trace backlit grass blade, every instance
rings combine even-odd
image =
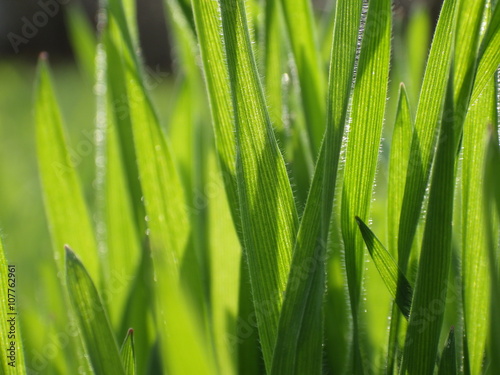
[[[354,328],[354,354],[353,361],[354,371],[361,371],[362,362],[359,356],[361,349],[359,344],[358,315],[363,271],[365,267],[364,262],[363,240],[357,229],[355,215],[364,220],[368,219],[376,170],[384,116],[387,91],[391,45],[391,10],[390,3],[384,0],[380,1],[370,1],[362,42],[352,102],[352,106],[346,153],[346,157],[341,204],[341,227],[345,250],[345,262]]]
[[[35,110],[36,114],[36,129],[38,160],[46,210],[50,227],[56,261],[60,270],[64,270],[64,244],[72,242],[88,268],[89,273],[99,287],[101,281],[97,248],[89,214],[78,177],[68,151],[68,144],[64,132],[62,120],[50,79],[46,59],[43,55],[39,63]]]
[[[209,99],[219,162],[221,166],[222,174],[231,211],[237,229],[240,230],[239,205],[238,192],[236,178],[236,138],[234,130],[234,119],[232,103],[232,95],[222,36],[222,29],[220,7],[218,1],[191,0],[203,66],[205,81]]]
[[[500,64],[500,4],[497,3],[492,15],[485,34],[482,40],[479,55],[479,59],[470,104],[474,105],[484,89],[489,84],[489,80],[493,78],[495,72]]]
[[[413,293],[413,289],[406,277],[398,267],[396,262],[378,239],[365,223],[358,217],[356,219],[365,243],[374,262],[382,278],[392,297],[400,309],[403,315],[408,319],[410,312]]]
[[[500,159],[500,148],[498,144],[498,135],[492,126],[489,130],[487,142],[487,149],[484,173],[484,204],[486,215],[486,219],[488,243],[488,250],[491,278],[491,299],[490,308],[491,318],[489,329],[489,339],[490,341],[488,353],[490,357],[490,370],[493,375],[500,371],[500,359],[498,355],[500,351],[500,321],[494,317],[499,317],[500,311],[500,274],[499,263],[500,265],[498,238],[499,234],[498,229],[498,225],[500,218],[500,175],[499,171]]]
[[[430,188],[428,208],[412,305],[404,349],[402,367],[402,373],[417,374],[424,374],[433,373],[435,367],[439,341],[445,309],[452,250],[451,244],[452,238],[452,225],[457,151],[456,146],[456,130],[452,117],[444,115],[439,137]],[[447,111],[453,111],[453,93],[450,82],[446,104]]]
[[[224,38],[234,107],[237,151],[237,178],[244,243],[250,274],[254,301],[263,353],[267,370],[271,369],[272,355],[277,333],[278,321],[290,265],[291,257],[296,235],[298,220],[293,196],[284,161],[276,142],[265,103],[264,96],[252,50],[248,28],[244,1],[222,0],[221,5]]]
[[[73,49],[80,67],[87,75],[91,79],[93,79],[95,72],[95,63],[96,39],[90,23],[82,9],[77,6],[72,6],[67,9],[69,36],[71,40]]]
[[[399,263],[403,271],[406,269],[419,218],[421,214],[422,204],[429,178],[432,162],[435,152],[435,142],[440,122],[452,58],[452,48],[455,38],[456,17],[458,5],[458,0],[445,0],[435,32],[427,64],[418,105],[415,122],[415,130],[412,138],[405,189],[401,213],[398,240],[398,255]]]
[[[399,226],[405,186],[412,134],[413,132],[413,122],[408,98],[405,86],[401,83],[395,123],[392,138],[389,167],[388,200],[387,198],[388,209],[387,214],[388,236],[388,248],[390,253],[394,255],[398,254],[397,250]],[[405,267],[405,265],[400,265],[400,267]]]
[[[130,328],[120,350],[120,355],[123,365],[124,370],[126,375],[135,375],[136,373],[135,355],[134,336],[134,330]]]
[[[322,360],[322,334],[324,281],[326,246],[333,201],[339,156],[353,74],[358,32],[361,14],[361,2],[339,1],[337,5],[337,25],[335,30],[330,71],[330,81],[329,114],[326,137],[321,147],[320,154],[300,225],[282,310],[280,318],[278,334],[273,361],[272,374],[283,374],[320,373]]]
[[[438,373],[438,375],[456,375],[457,373],[456,357],[455,338],[455,330],[453,326],[450,330],[446,343],[441,355]]]
[[[320,51],[318,47],[316,32],[316,26],[312,10],[311,2],[308,0],[281,0],[283,12],[287,27],[290,42],[296,66],[300,84],[302,103],[306,119],[307,126],[314,156],[319,152],[319,150],[324,131],[325,103],[324,99],[326,78],[324,72]]]
[[[10,265],[6,259],[1,239],[0,240],[0,315],[0,348],[1,352],[0,365],[0,369],[3,374],[20,375],[26,375],[23,344],[21,335],[20,318],[17,312],[16,301],[19,297],[17,285],[19,276],[15,265]]]
[[[67,286],[69,295],[74,307],[80,329],[88,352],[93,369],[96,374],[125,374],[118,350],[117,344],[113,334],[105,308],[94,284],[89,274],[84,266],[70,248],[66,247],[66,268]]]
[[[215,153],[209,154],[207,186],[211,186],[210,193],[207,197],[208,201],[208,216],[207,221],[210,258],[210,271],[211,299],[213,330],[219,373],[230,375],[238,373],[238,344],[247,337],[242,337],[237,321],[239,313],[238,308],[238,303],[240,283],[240,276],[241,248],[231,215],[220,170],[217,162]]]
[[[481,372],[487,336],[489,316],[488,304],[490,277],[488,266],[488,261],[485,213],[483,203],[483,167],[486,151],[484,136],[488,125],[494,123],[496,116],[495,83],[491,78],[490,82],[481,95],[474,106],[470,107],[464,126],[463,143],[462,184],[462,248],[464,311],[464,319],[471,374],[477,374]]]
[[[110,4],[108,17],[109,23],[108,48],[110,52],[117,51],[120,58],[117,63],[122,64],[123,76],[114,78],[125,81],[126,96],[132,127],[136,156],[146,212],[148,216],[149,240],[152,253],[155,274],[156,318],[161,344],[162,362],[165,368],[173,374],[194,373],[212,373],[213,364],[208,354],[210,349],[203,332],[204,300],[201,294],[201,284],[199,266],[192,252],[194,248],[189,244],[190,226],[182,185],[168,145],[144,85],[139,64],[126,25],[124,13],[119,2],[113,0]],[[199,317],[188,301],[197,302]]]

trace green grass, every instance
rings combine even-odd
[[[0,75],[9,89],[0,98],[0,155],[2,244],[0,252],[1,353],[16,350],[16,368],[2,354],[0,366],[4,374],[284,374],[496,374],[500,369],[498,354],[500,346],[499,306],[500,165],[499,124],[500,6],[497,1],[445,0],[431,42],[429,38],[429,15],[426,9],[414,7],[405,23],[387,0],[337,0],[325,13],[315,13],[310,0],[165,0],[164,5],[176,56],[173,79],[150,71],[140,59],[134,1],[110,0],[102,10],[106,21],[95,36],[79,9],[68,9],[70,35],[80,71],[51,64],[46,55],[41,55],[36,73],[31,68],[0,65]],[[7,287],[13,275],[6,265],[16,264],[16,332],[14,344],[7,336],[11,307]],[[25,103],[32,81],[36,81],[33,103]],[[35,126],[7,127],[15,122]]]

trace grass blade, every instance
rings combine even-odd
[[[283,299],[282,292],[285,288],[290,265],[291,256],[296,234],[298,220],[294,201],[283,158],[277,145],[267,110],[253,54],[247,24],[244,0],[230,1],[222,0],[221,5],[223,27],[229,72],[232,88],[235,119],[237,152],[237,177],[244,242],[249,268],[262,348],[267,370],[270,370],[280,311]],[[266,314],[262,313],[262,308],[266,308]]]
[[[134,333],[133,329],[129,329],[125,339],[120,350],[120,354],[124,369],[126,375],[136,375],[135,353],[134,338]]]
[[[361,1],[356,3],[345,1],[339,1],[337,11],[338,18],[335,31],[330,70],[330,83],[329,114],[326,137],[323,142],[299,230],[279,324],[278,335],[273,360],[272,374],[321,373],[322,355],[322,333],[325,260],[327,238],[332,208],[340,149],[353,74],[358,32],[361,14]],[[334,49],[337,45],[341,46],[340,50]]]
[[[324,131],[325,104],[323,99],[325,91],[324,83],[325,79],[322,67],[322,61],[316,37],[316,27],[312,11],[311,1],[307,0],[281,0],[282,7],[287,27],[291,47],[294,57],[300,84],[302,101],[311,144],[314,155],[318,154]]]
[[[0,369],[3,374],[20,375],[26,374],[26,370],[24,358],[24,353],[19,322],[19,317],[16,311],[16,298],[17,294],[16,279],[16,267],[7,263],[1,239],[0,240],[0,286],[1,284],[0,293],[0,349],[2,354],[0,361]]]
[[[483,361],[489,323],[488,304],[490,277],[488,268],[487,237],[485,217],[486,213],[482,202],[484,198],[483,176],[486,147],[484,137],[488,124],[492,124],[496,117],[495,85],[493,79],[490,79],[490,83],[478,100],[470,109],[465,120],[463,138],[462,191],[462,247],[464,311],[464,319],[469,358],[470,369],[472,374],[479,374],[483,365]]]
[[[452,118],[444,116],[440,133],[430,188],[428,209],[412,306],[403,355],[402,372],[412,374],[433,373],[435,365],[446,302],[447,287],[452,251],[451,243],[452,232],[453,205],[456,165],[456,129]],[[447,97],[446,108],[453,114],[453,93],[450,85]]]
[[[365,223],[359,217],[355,217],[366,245],[375,264],[385,284],[402,313],[407,319],[409,318],[413,293],[413,289],[403,272],[399,269],[396,262],[378,239]]]
[[[105,310],[100,297],[90,276],[86,269],[70,248],[66,246],[66,267],[67,285],[70,298],[72,302],[90,359],[93,369],[96,374],[125,374],[118,350],[118,347]]]
[[[457,373],[456,359],[455,338],[455,331],[453,326],[450,330],[449,335],[447,339],[445,347],[442,352],[439,367],[438,375],[456,375]]]
[[[443,5],[432,43],[421,91],[415,122],[415,130],[412,140],[403,202],[400,219],[399,236],[398,234],[399,264],[405,272],[416,231],[426,188],[428,183],[432,161],[434,157],[436,136],[443,108],[452,57],[452,48],[455,38],[454,32],[456,25],[458,0],[446,0]]]
[[[85,263],[92,278],[99,286],[101,281],[97,248],[89,214],[83,195],[82,188],[68,152],[68,144],[64,132],[62,120],[53,90],[46,61],[46,57],[42,56],[39,64],[36,107],[36,128],[37,146],[39,166],[47,215],[50,226],[56,261],[60,270],[64,269],[64,255],[62,251],[66,243],[74,244]]]

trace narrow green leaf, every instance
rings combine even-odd
[[[398,248],[399,264],[405,272],[414,239],[431,170],[431,165],[435,152],[435,142],[439,127],[448,80],[452,57],[452,48],[455,39],[456,19],[458,0],[445,0],[435,32],[427,64],[416,115],[415,124],[415,131],[412,138],[405,189],[401,213],[398,240]]]
[[[63,124],[50,79],[46,58],[42,56],[39,64],[35,111],[36,115],[36,131],[38,160],[46,210],[51,232],[55,257],[57,263],[60,270],[64,270],[64,255],[62,251],[66,243],[74,244],[86,265],[93,280],[99,285],[101,281],[96,243],[88,210],[84,198],[81,186],[72,160],[68,152],[68,144],[64,133]]]
[[[389,252],[394,255],[398,254],[397,248],[401,211],[403,201],[411,141],[413,130],[413,124],[409,102],[405,86],[401,83],[396,118],[392,138],[389,166],[388,199],[387,198],[388,209],[387,213],[388,229],[388,244]],[[400,267],[406,267],[400,263]]]
[[[352,101],[351,119],[346,154],[346,161],[342,193],[341,224],[346,256],[346,271],[348,276],[351,305],[355,319],[357,311],[361,289],[362,271],[364,267],[364,261],[363,252],[357,250],[363,248],[363,241],[356,228],[355,215],[367,220],[371,200],[380,143],[388,83],[389,62],[390,58],[391,18],[390,4],[386,1],[371,1],[369,7],[361,49],[355,86]]]
[[[289,277],[279,324],[278,335],[273,360],[272,374],[307,374],[321,373],[322,363],[323,300],[325,280],[325,266],[326,246],[332,208],[340,150],[353,74],[358,32],[361,14],[361,2],[339,1],[337,7],[338,18],[333,39],[332,56],[330,70],[330,80],[329,115],[326,136],[322,144],[319,157],[298,233]],[[336,49],[337,44],[342,49]]]
[[[485,34],[482,40],[478,58],[479,58],[472,94],[470,101],[470,106],[474,105],[477,100],[483,91],[488,85],[490,79],[492,79],[500,64],[500,4],[497,3],[492,15]]]
[[[126,375],[135,375],[136,373],[135,353],[134,336],[134,331],[131,327],[128,331],[125,339],[120,350],[120,354],[124,369]]]
[[[365,223],[359,217],[355,217],[366,245],[375,264],[381,276],[391,295],[405,317],[409,319],[413,293],[413,289],[403,272],[399,268],[396,262],[378,239]]]
[[[402,367],[403,373],[416,374],[424,374],[433,373],[435,367],[440,335],[444,316],[452,251],[451,243],[452,235],[453,204],[456,167],[456,141],[458,129],[454,125],[453,118],[443,114],[442,123],[437,148],[430,188],[428,208],[414,294],[404,349]],[[453,113],[453,90],[450,82],[445,108],[449,113]]]
[[[70,248],[65,245],[66,255],[66,271],[68,292],[73,305],[86,347],[88,351],[92,367],[96,374],[125,374],[114,335],[109,322],[107,314],[100,297],[90,276],[86,269]]]
[[[282,7],[288,31],[288,35],[294,57],[300,83],[302,101],[313,152],[315,156],[319,151],[324,131],[325,103],[323,99],[325,92],[324,82],[326,81],[316,35],[316,27],[310,0],[281,0]]]
[[[86,74],[89,79],[93,79],[95,74],[95,58],[96,44],[97,42],[91,25],[81,7],[72,4],[67,10],[69,35],[73,49],[80,67]]]
[[[482,202],[484,198],[483,176],[486,147],[484,136],[488,125],[493,123],[496,117],[495,85],[492,79],[474,106],[469,109],[464,125],[463,144],[462,182],[462,254],[464,309],[464,319],[470,367],[472,374],[479,374],[482,367],[489,323],[488,301],[490,278],[488,267],[487,238],[485,217],[486,213]]]
[[[451,327],[448,338],[447,339],[446,344],[442,352],[439,367],[438,375],[456,375],[457,373],[455,341],[455,331],[454,327]]]
[[[263,92],[252,50],[246,17],[245,1],[222,0],[221,5],[224,36],[234,107],[237,149],[237,179],[240,202],[240,210],[246,255],[248,262],[261,343],[267,370],[271,369],[272,355],[277,333],[279,315],[282,304],[298,222],[297,214],[291,188],[283,158],[277,145],[267,110]]]
[[[2,354],[0,360],[0,369],[3,374],[16,375],[22,375],[26,374],[26,370],[24,358],[24,352],[19,321],[20,318],[17,312],[16,303],[19,297],[17,286],[18,280],[17,270],[15,265],[8,264],[4,251],[1,239],[0,240],[0,320],[0,349]]]

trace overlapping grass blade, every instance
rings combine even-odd
[[[484,161],[486,152],[486,145],[484,141],[484,136],[488,125],[494,123],[496,116],[495,84],[492,78],[490,82],[474,106],[470,107],[464,126],[463,143],[462,184],[462,224],[463,272],[464,319],[468,350],[470,368],[471,374],[479,374],[482,367],[489,323],[488,314],[488,304],[490,277],[488,266],[487,239],[486,235],[485,208],[482,203],[484,191],[483,182]]]
[[[323,136],[325,124],[324,125],[325,105],[324,99],[325,91],[325,75],[323,69],[323,65],[316,37],[316,25],[313,15],[311,2],[308,0],[281,0],[282,8],[288,31],[288,35],[295,62],[300,83],[302,104],[304,111],[311,144],[314,156],[318,153]]]
[[[120,350],[120,354],[123,365],[124,370],[126,375],[136,375],[135,351],[134,338],[134,333],[133,329],[129,329],[125,339]]]
[[[67,286],[70,298],[73,304],[81,332],[89,355],[93,370],[97,374],[125,374],[123,366],[120,357],[117,344],[105,309],[98,292],[89,274],[84,266],[70,248],[66,247],[66,268]]]
[[[94,76],[95,72],[95,65],[96,39],[89,21],[87,19],[85,14],[81,8],[77,6],[73,6],[68,8],[67,14],[68,18],[69,35],[73,49],[80,67],[91,80]]]
[[[450,330],[446,343],[441,355],[438,373],[438,375],[456,375],[457,373],[456,355],[455,340],[455,330],[453,326]]]
[[[276,338],[279,315],[283,299],[282,293],[285,288],[297,229],[297,215],[291,188],[283,158],[277,145],[265,103],[264,96],[252,50],[248,28],[244,1],[230,1],[222,0],[221,6],[223,30],[234,108],[237,151],[237,178],[245,252],[247,257],[260,336],[266,367],[270,371],[273,351]]]
[[[39,64],[35,111],[36,111],[36,130],[38,159],[45,204],[53,242],[55,258],[60,270],[64,270],[64,244],[72,242],[87,266],[88,272],[100,287],[101,276],[96,244],[89,214],[78,177],[68,151],[68,144],[64,133],[63,124],[50,79],[46,58],[42,57]]]
[[[405,272],[421,212],[423,201],[430,174],[431,165],[435,152],[435,142],[439,127],[448,80],[452,57],[452,49],[455,39],[456,17],[458,5],[458,0],[446,0],[443,5],[433,40],[422,85],[415,121],[415,129],[412,139],[403,203],[401,213],[398,240],[398,261],[401,268]]]
[[[489,263],[490,265],[491,283],[490,312],[492,318],[490,322],[489,331],[489,339],[490,341],[488,353],[490,357],[490,370],[492,374],[496,373],[500,371],[500,359],[498,355],[500,351],[500,322],[495,317],[499,316],[500,312],[500,270],[498,265],[500,265],[498,239],[498,225],[500,218],[500,175],[498,169],[500,162],[500,148],[498,142],[498,134],[492,125],[489,132],[487,142],[488,143],[485,163],[484,188],[484,199],[483,203],[485,208],[487,230]]]
[[[357,222],[366,245],[375,264],[380,274],[392,297],[400,309],[403,315],[408,319],[410,312],[413,293],[413,289],[406,277],[398,267],[396,262],[384,247],[380,241],[369,228],[360,218],[356,217]]]
[[[476,101],[489,83],[489,80],[492,79],[500,64],[500,4],[497,3],[494,10],[484,36],[481,42],[481,46],[479,51],[477,67],[473,89],[470,102],[470,105],[474,105]]]
[[[442,123],[437,148],[430,188],[428,209],[412,306],[403,355],[402,372],[412,374],[433,373],[435,365],[446,302],[447,286],[451,260],[452,222],[457,150],[456,145],[457,129],[454,125],[453,118],[443,114]],[[445,108],[449,113],[453,113],[453,89],[450,81]]]
[[[388,82],[391,42],[391,10],[390,3],[386,1],[371,1],[369,5],[357,70],[357,74],[352,101],[351,120],[348,137],[341,206],[341,220],[342,236],[344,241],[346,269],[352,314],[354,326],[354,361],[355,371],[363,371],[357,366],[361,366],[358,324],[358,312],[364,266],[364,260],[363,241],[356,227],[355,215],[368,220],[371,199],[377,165],[379,148],[384,117]]]
[[[320,154],[299,229],[281,315],[273,361],[272,374],[283,374],[320,373],[322,360],[322,340],[323,304],[326,245],[329,228],[340,150],[353,74],[358,32],[361,14],[361,2],[339,1],[337,5],[337,22],[335,30],[330,70],[329,105],[329,113],[326,136],[321,147]]]
[[[192,253],[192,247],[189,243],[190,233],[190,222],[187,215],[183,189],[167,142],[162,131],[141,77],[141,70],[128,32],[123,10],[119,2],[112,1],[109,8],[109,32],[107,41],[108,51],[115,53],[122,68],[122,77],[114,77],[124,81],[142,190],[144,194],[144,203],[148,218],[149,238],[153,259],[156,281],[154,288],[156,295],[156,317],[159,329],[163,365],[174,374],[190,372],[195,373],[213,373],[213,364],[208,355],[209,347],[203,333],[201,320],[205,314],[204,299],[201,293],[199,265]],[[198,316],[188,301],[200,303]],[[186,293],[180,293],[183,284]]]
[[[1,239],[0,240],[0,282],[2,286],[0,290],[0,349],[2,354],[0,361],[0,369],[4,374],[19,375],[27,374],[24,360],[24,352],[19,321],[19,316],[17,315],[16,300],[19,297],[17,293],[17,279],[15,266],[8,264],[4,251]]]

